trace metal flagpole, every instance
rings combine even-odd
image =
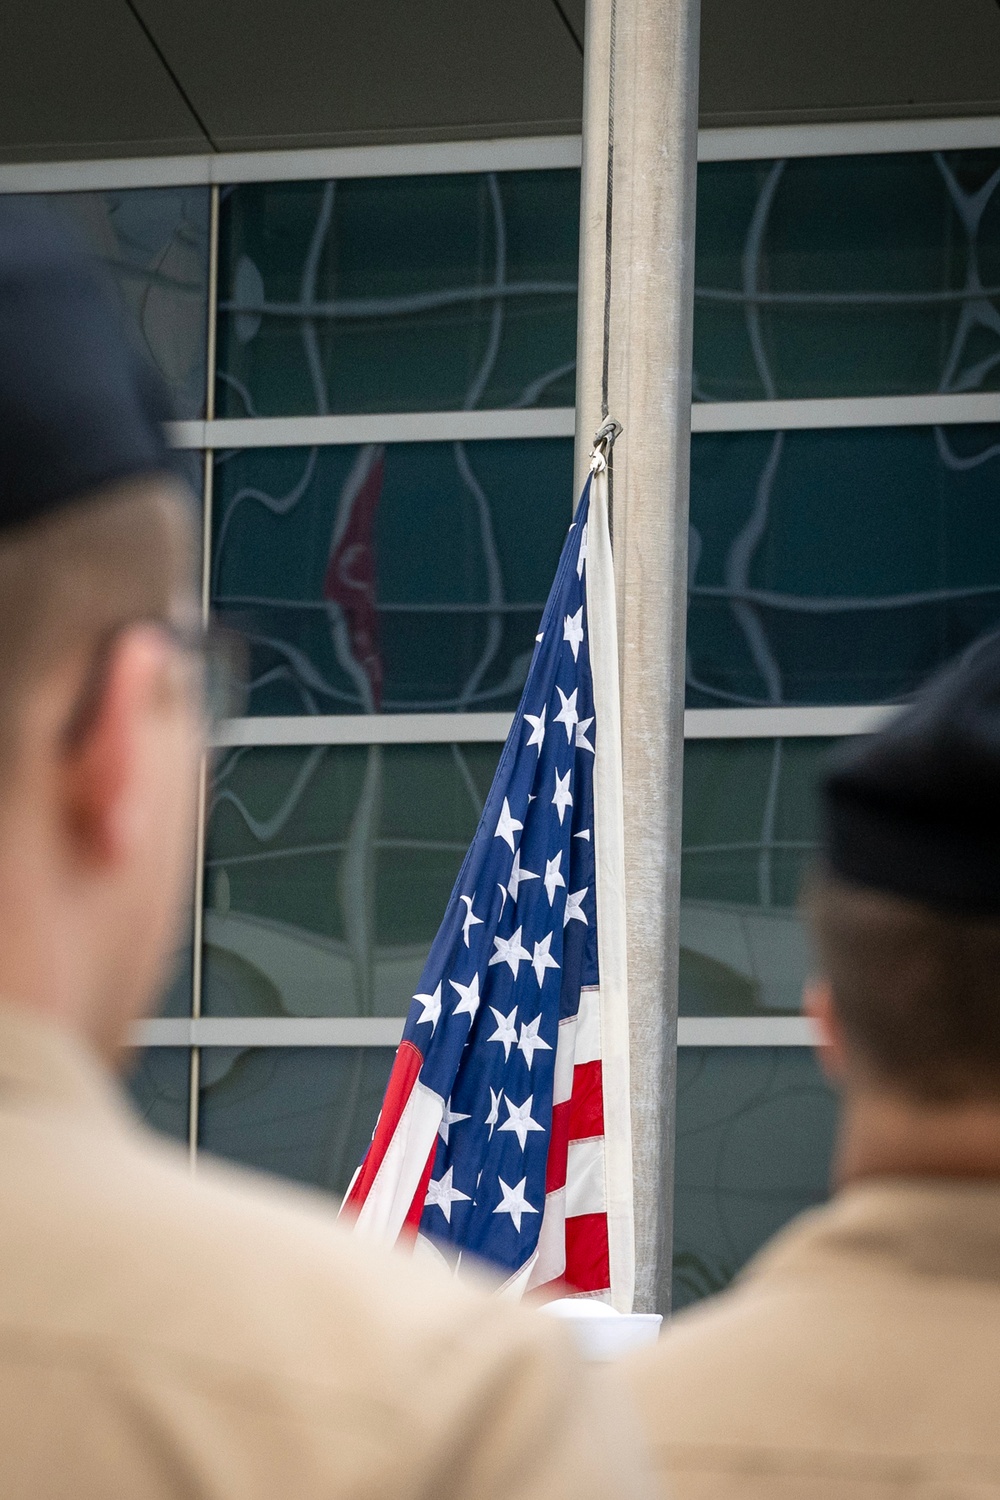
[[[636,1310],[669,1310],[673,1184],[673,1099],[676,1074],[677,981],[696,156],[699,0],[587,0],[577,394],[576,491],[583,485],[595,432],[609,412],[625,429],[614,448],[610,495],[615,558],[621,674],[636,1253]]]

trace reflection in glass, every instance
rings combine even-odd
[[[572,441],[547,439],[252,450],[223,453],[216,459],[212,596],[219,617],[240,629],[251,643],[251,714],[491,710],[514,709],[526,677],[538,624],[572,510]]]
[[[244,185],[223,190],[221,215],[217,410],[221,417],[570,405],[574,404],[579,192],[579,174],[575,169]]]
[[[248,1049],[206,1048],[201,1053],[199,1109],[199,1147],[239,1163],[343,1194],[368,1145],[381,1105],[394,1055],[392,1048],[294,1048]]]
[[[927,675],[1000,621],[1000,426],[953,426],[699,434],[692,442],[687,697],[688,706],[879,703],[907,697]]]
[[[723,1289],[760,1246],[797,1214],[827,1198],[836,1103],[809,1048],[684,1048],[678,1054],[676,1172],[674,1206],[674,1277],[673,1306],[675,1310]]]
[[[205,187],[169,187],[45,195],[45,202],[59,204],[83,230],[86,237],[109,269],[131,313],[141,341],[172,391],[177,418],[199,418],[205,414],[209,236],[209,189]]]
[[[188,1138],[190,1079],[190,1051],[184,1047],[152,1047],[135,1053],[131,1059],[131,1070],[125,1080],[134,1105],[149,1126],[185,1144]]]
[[[234,749],[219,759],[210,797],[206,855],[204,1010],[206,1014],[278,1016],[405,1015],[460,866],[476,828],[501,749],[498,744]]]
[[[755,1015],[798,1011],[809,962],[808,942],[796,906],[806,868],[816,849],[816,786],[823,756],[834,742],[825,739],[689,740],[685,746],[680,944],[680,1013],[686,1015]]]
[[[1000,151],[988,150],[706,163],[698,171],[694,356],[695,399],[721,401],[998,389],[1000,379]]]

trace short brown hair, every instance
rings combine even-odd
[[[836,1009],[848,1043],[875,1078],[927,1103],[1000,1098],[1000,919],[955,913],[873,889],[851,885],[819,870],[807,882],[804,901],[824,975],[831,985]]]
[[[162,476],[131,480],[77,500],[50,514],[0,534],[0,770],[6,762],[16,741],[20,705],[33,683],[74,648],[89,649],[117,626],[134,619],[165,617],[174,602],[192,588],[194,553],[189,501],[180,486]]]

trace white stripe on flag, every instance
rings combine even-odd
[[[566,1268],[565,1222],[566,1214],[566,1188],[560,1188],[547,1195],[537,1248],[537,1258],[533,1267],[529,1283],[529,1289],[546,1284],[562,1276]]]
[[[417,1080],[407,1101],[385,1155],[355,1222],[357,1232],[394,1242],[404,1224],[443,1118],[444,1100]]]
[[[601,994],[597,986],[581,989],[577,1026],[575,1063],[580,1064],[602,1060]]]
[[[553,1106],[567,1102],[572,1094],[577,1047],[578,1019],[575,1015],[560,1021],[558,1032],[554,1072],[553,1099]]]
[[[565,1212],[567,1217],[606,1212],[607,1202],[605,1179],[605,1149],[603,1136],[570,1143],[568,1153]]]

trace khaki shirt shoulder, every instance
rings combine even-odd
[[[330,1497],[597,1497],[645,1494],[635,1438],[617,1392],[600,1387],[564,1344],[562,1331],[533,1315],[361,1241],[336,1224],[325,1199],[216,1167],[191,1175],[183,1156],[151,1138],[79,1063],[63,1059],[62,1089],[22,1088],[0,1062],[0,1491],[5,1497],[202,1496],[217,1500]]]
[[[727,1500],[731,1497],[897,1500],[902,1496],[1000,1496],[1000,1426],[996,1418],[996,1364],[1000,1341],[1000,1186],[956,1184],[882,1184],[855,1190],[785,1231],[730,1291],[679,1317],[657,1347],[631,1362],[627,1369],[663,1486],[679,1500]]]

